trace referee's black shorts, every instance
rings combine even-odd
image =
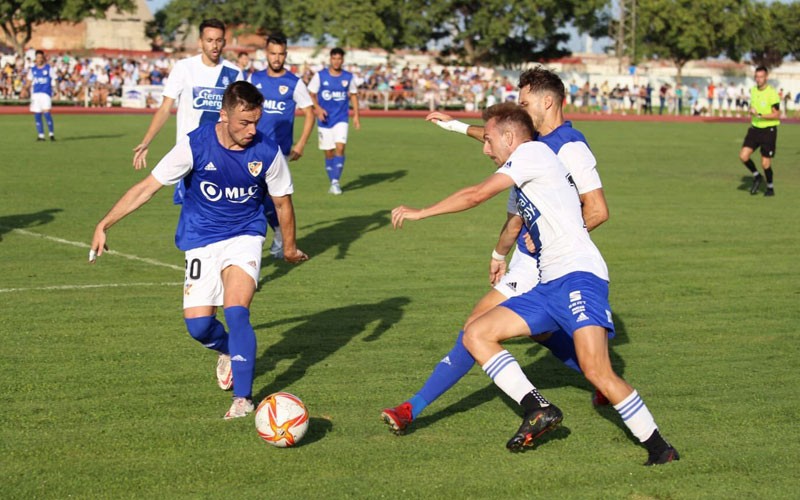
[[[777,126],[762,128],[750,126],[742,146],[749,148],[755,151],[761,148],[761,156],[772,158],[775,154],[777,134]]]

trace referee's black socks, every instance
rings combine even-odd
[[[747,169],[755,176],[758,176],[759,174],[755,165],[752,159],[748,159],[744,164]]]

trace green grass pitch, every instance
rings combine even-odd
[[[266,259],[251,315],[259,341],[255,397],[282,389],[301,396],[311,411],[311,427],[296,449],[274,449],[258,439],[251,418],[223,422],[230,395],[217,389],[212,375],[216,357],[198,346],[185,331],[181,315],[182,254],[172,245],[177,214],[168,189],[108,232],[111,254],[88,266],[88,246],[95,223],[128,187],[146,174],[131,169],[131,152],[148,125],[150,116],[56,116],[58,142],[36,143],[32,116],[4,116],[0,122],[0,298],[3,312],[0,330],[0,496],[8,498],[391,498],[791,498],[797,494],[800,341],[800,274],[799,270],[800,127],[785,124],[779,130],[774,199],[750,195],[738,153],[746,124],[579,122],[598,159],[612,218],[592,234],[610,266],[612,304],[620,336],[612,343],[613,364],[640,391],[665,435],[681,452],[681,461],[659,468],[644,468],[645,450],[634,443],[613,410],[592,408],[588,383],[524,339],[507,344],[543,393],[565,411],[564,426],[525,454],[508,454],[503,445],[519,424],[519,412],[477,367],[419,418],[409,435],[394,437],[379,419],[380,410],[413,395],[445,352],[477,299],[487,291],[487,264],[505,214],[503,196],[465,213],[408,223],[400,232],[390,228],[389,210],[400,204],[424,206],[493,172],[476,142],[415,119],[363,118],[361,131],[351,130],[341,197],[328,196],[321,155],[313,138],[304,157],[293,165],[299,245],[312,259],[296,267]],[[151,147],[150,167],[168,150],[175,135],[173,119]]]

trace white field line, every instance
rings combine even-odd
[[[185,268],[153,259],[123,253],[112,250],[109,250],[103,253],[118,256],[127,259],[142,262],[157,266],[165,267],[183,272]],[[51,241],[81,248],[89,249],[90,245],[85,243],[72,241],[28,231],[23,229],[14,228],[10,231],[28,236],[40,238]],[[87,254],[87,263],[88,261],[88,252]]]
[[[0,289],[0,293],[9,293],[18,292],[37,291],[72,290],[110,288],[123,288],[138,287],[161,286],[179,286],[183,285],[183,282],[162,282],[160,283],[123,283],[101,284],[79,285],[67,285],[51,286],[24,288],[10,288]]]

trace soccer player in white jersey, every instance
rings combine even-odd
[[[608,274],[606,265],[585,227],[578,195],[569,173],[547,145],[532,140],[535,134],[531,117],[514,103],[503,103],[485,110],[484,152],[499,167],[495,173],[479,184],[462,189],[435,204],[423,209],[400,206],[392,210],[393,227],[401,228],[405,220],[419,220],[433,216],[463,211],[474,207],[513,186],[517,194],[517,206],[536,248],[535,252],[541,283],[528,292],[508,300],[486,312],[466,327],[463,339],[464,346],[499,388],[523,407],[525,415],[521,426],[505,446],[513,451],[532,445],[535,438],[557,426],[563,418],[561,411],[541,394],[526,377],[516,360],[500,344],[507,339],[562,330],[572,338],[580,367],[587,379],[608,398],[634,436],[640,440],[648,451],[647,465],[663,464],[679,458],[677,451],[661,436],[653,418],[636,390],[614,372],[608,356],[608,338],[614,335],[611,309],[608,300]]]
[[[284,240],[284,259],[293,264],[309,258],[296,245],[294,210],[291,197],[293,190],[291,175],[284,157],[276,143],[256,130],[256,125],[261,115],[263,96],[250,83],[239,81],[229,86],[224,93],[219,122],[203,124],[185,137],[156,165],[151,174],[128,190],[95,227],[89,258],[92,262],[106,250],[106,230],[147,202],[163,186],[185,181],[186,189],[175,238],[176,246],[185,252],[184,319],[190,335],[204,346],[229,359],[226,367],[217,366],[218,385],[225,390],[233,387],[233,401],[224,419],[246,416],[253,411],[252,392],[256,353],[256,337],[250,321],[250,305],[257,287],[266,225],[263,198],[269,194],[276,207]],[[218,306],[223,306],[228,332],[216,316]]]
[[[596,161],[583,135],[565,121],[562,108],[565,92],[563,82],[556,74],[542,67],[537,67],[522,73],[519,79],[520,104],[530,115],[537,131],[537,139],[549,146],[569,171],[574,181],[581,200],[583,217],[588,230],[592,230],[608,219],[608,212],[601,181],[596,168]],[[489,277],[494,288],[478,301],[466,322],[465,327],[481,315],[507,299],[526,292],[535,286],[539,280],[536,258],[525,246],[525,231],[516,207],[516,194],[513,188],[510,192],[506,221],[490,260]],[[401,434],[424,409],[466,375],[475,363],[464,346],[462,328],[453,347],[436,366],[424,385],[409,399],[400,405],[382,410],[382,417],[395,433]],[[579,371],[573,343],[564,332],[553,332],[531,338],[546,347],[570,368]],[[447,130],[461,132],[482,142],[485,128],[456,121],[446,114],[435,112],[425,117]],[[602,393],[596,390],[593,399],[595,405],[609,404]],[[506,255],[517,241],[517,248],[506,273]]]
[[[343,69],[344,57],[344,50],[337,47],[330,50],[330,66],[314,75],[309,83],[308,88],[317,113],[318,121],[319,148],[325,152],[325,169],[331,183],[329,193],[339,196],[342,192],[340,182],[345,162],[345,148],[347,140],[349,119],[348,104],[353,107],[353,123],[356,130],[360,129],[358,90],[354,80],[353,74]]]
[[[48,127],[50,140],[55,142],[54,130],[54,126],[51,113],[52,103],[52,88],[53,74],[50,65],[45,61],[44,52],[41,50],[36,50],[34,64],[29,70],[28,75],[28,85],[31,91],[30,111],[34,114],[37,133],[37,141],[45,141],[43,117],[46,122]]]
[[[287,54],[287,39],[283,36],[276,33],[267,37],[266,44],[267,69],[250,74],[247,80],[253,84],[264,96],[263,114],[258,124],[259,131],[276,141],[284,154],[290,162],[301,158],[314,126],[313,103],[304,82],[284,67]],[[274,209],[267,198],[267,214],[268,222],[274,233],[273,242],[269,251],[273,257],[281,258],[282,246],[278,229],[278,222]],[[297,142],[293,144],[293,134],[295,114],[295,109],[300,109],[304,116],[303,129]]]
[[[169,118],[174,103],[178,101],[176,136],[176,142],[203,123],[214,123],[219,120],[222,98],[225,88],[230,84],[243,78],[241,71],[233,64],[221,58],[225,42],[225,24],[216,19],[209,19],[201,22],[199,28],[201,53],[178,61],[169,75],[164,88],[162,104],[153,116],[149,127],[141,143],[134,148],[133,167],[138,170],[147,166],[146,159],[149,145]],[[183,197],[184,184],[180,183],[176,186],[174,202],[179,205]]]

